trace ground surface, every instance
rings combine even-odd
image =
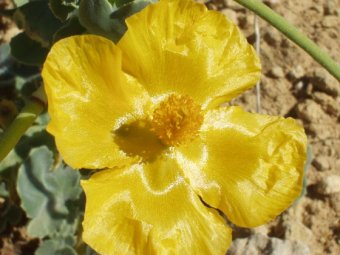
[[[295,205],[273,222],[267,225],[251,231],[239,229],[234,232],[236,240],[228,254],[340,254],[340,84],[325,71],[309,56],[264,21],[258,21],[261,32],[261,59],[263,67],[263,76],[261,86],[261,112],[275,115],[290,116],[298,119],[305,127],[313,153],[314,158],[307,174],[307,188],[306,193]],[[315,41],[340,64],[340,1],[314,0],[274,0],[266,2]],[[248,37],[249,41],[254,41],[254,16],[233,1],[215,1],[213,8],[219,7],[223,13],[237,23]],[[247,92],[233,103],[244,105],[249,111],[256,111],[256,90]]]
[[[269,114],[295,117],[303,124],[309,137],[314,159],[308,171],[306,193],[296,204],[274,221],[265,226],[251,230],[245,229],[235,229],[234,234],[234,242],[229,254],[288,254],[298,255],[313,254],[340,254],[340,84],[325,71],[306,54],[264,21],[258,21],[261,32],[261,57],[263,68],[263,74],[261,86],[261,112]],[[340,59],[340,0],[273,0],[265,2],[298,27],[325,50],[339,63]],[[209,7],[219,10],[239,25],[251,43],[254,42],[254,16],[232,0],[226,1],[210,1]],[[32,242],[25,236],[24,229],[16,229],[2,240],[2,254],[10,254],[13,250],[18,254],[22,254],[19,250],[29,247]],[[232,103],[241,104],[249,111],[256,111],[256,90],[247,92]],[[12,30],[4,36],[0,33],[0,39],[6,39],[10,34]],[[7,248],[3,245],[13,245]]]

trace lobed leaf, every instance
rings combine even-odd
[[[117,42],[125,31],[125,27],[121,23],[111,19],[110,16],[114,9],[110,2],[106,0],[81,0],[79,8],[79,20],[82,26],[83,26],[91,33],[103,36],[115,42]]]
[[[16,9],[13,17],[18,27],[23,29],[28,36],[32,39],[40,43],[43,47],[47,47],[51,46],[54,33],[62,26],[62,22],[57,18],[53,14],[48,5],[48,1],[32,1]]]
[[[74,234],[77,230],[80,218],[81,205],[80,200],[82,192],[79,184],[80,176],[78,172],[71,169],[63,164],[59,164],[53,168],[54,161],[52,152],[46,147],[41,147],[32,149],[28,157],[19,169],[17,184],[18,193],[21,199],[22,207],[26,212],[28,217],[32,219],[28,226],[28,233],[33,236],[42,238],[47,237],[58,236],[66,237]]]
[[[56,32],[53,37],[53,42],[55,42],[61,39],[74,35],[78,34],[82,34],[86,32],[86,30],[80,23],[78,17],[74,16],[74,17],[69,18],[65,24],[58,30]]]
[[[31,39],[26,33],[23,32],[13,37],[10,43],[11,51],[12,56],[18,60],[20,62],[29,65],[41,66],[43,63],[48,53],[48,49],[41,46],[41,44]]]
[[[62,241],[64,240],[53,239],[55,240],[47,240],[43,241],[37,250],[36,249],[35,255],[52,255],[50,254],[57,255],[77,255],[76,251],[69,245],[64,242]]]
[[[115,0],[114,3],[117,7],[120,7],[134,1],[135,0]]]
[[[66,4],[64,0],[49,0],[49,6],[53,14],[62,21],[65,21],[68,17],[70,13],[76,8],[68,4]]]
[[[111,14],[110,17],[113,19],[117,19],[124,20],[130,16],[140,11],[150,4],[150,1],[129,1],[129,2],[123,5],[118,9]]]

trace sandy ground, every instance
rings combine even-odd
[[[235,241],[229,254],[340,254],[340,122],[340,84],[309,56],[264,21],[259,19],[258,23],[261,33],[261,60],[263,67],[263,75],[261,85],[261,113],[293,117],[298,119],[304,126],[313,152],[313,160],[307,174],[307,185],[305,195],[290,209],[268,225],[252,230],[238,229],[234,231]],[[274,0],[265,2],[305,33],[340,64],[340,1],[314,0]],[[236,22],[244,32],[250,42],[254,42],[254,16],[233,1],[215,1],[212,8],[218,7],[225,15]],[[247,92],[232,103],[241,104],[250,111],[256,111],[256,94],[255,90]]]

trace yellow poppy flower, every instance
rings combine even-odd
[[[106,169],[96,173],[82,183],[86,196],[83,240],[101,254],[224,254],[231,243],[231,230],[214,208],[218,208],[236,225],[247,227],[258,226],[274,218],[290,205],[300,193],[306,149],[306,138],[303,130],[293,119],[247,113],[239,107],[218,107],[220,103],[228,101],[256,83],[260,75],[260,63],[253,49],[235,26],[220,13],[206,10],[205,6],[190,0],[161,0],[127,19],[128,30],[117,45],[106,39],[93,35],[75,36],[57,42],[51,50],[44,65],[43,72],[51,119],[47,129],[55,136],[57,146],[65,161],[74,168]]]

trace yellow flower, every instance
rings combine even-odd
[[[230,100],[255,84],[260,75],[260,63],[252,48],[236,27],[220,13],[206,10],[205,6],[190,0],[162,0],[127,19],[128,30],[117,46],[110,41],[94,35],[75,36],[60,41],[54,45],[44,65],[43,72],[51,119],[47,130],[55,136],[58,149],[68,164],[75,168],[106,169],[96,173],[82,184],[86,194],[86,203],[83,239],[97,251],[103,254],[224,254],[231,242],[231,230],[214,208],[220,209],[234,224],[245,227],[258,226],[274,218],[290,205],[300,193],[307,141],[303,129],[292,119],[247,113],[239,107],[217,107],[222,103]]]

